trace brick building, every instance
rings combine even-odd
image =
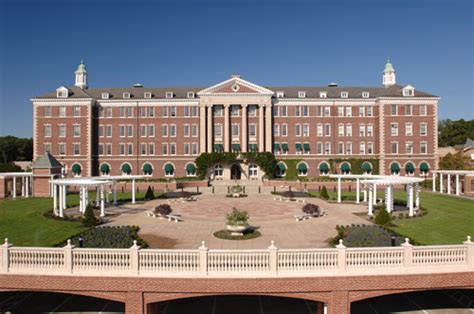
[[[60,86],[56,91],[32,99],[34,115],[34,158],[49,151],[64,165],[68,175],[143,174],[155,177],[182,177],[195,175],[195,159],[201,152],[230,151],[238,152],[261,151],[273,152],[281,162],[276,171],[284,176],[288,166],[285,160],[297,159],[296,170],[301,176],[316,176],[330,172],[356,172],[355,166],[370,170],[383,174],[397,173],[418,175],[437,168],[437,109],[439,97],[417,90],[411,85],[397,86],[394,68],[388,60],[383,73],[383,84],[379,87],[341,87],[334,83],[321,87],[262,87],[233,74],[229,79],[207,88],[188,87],[148,88],[138,84],[128,88],[89,88],[88,74],[82,61],[75,73],[75,85],[71,87]],[[210,176],[247,179],[259,178],[263,175],[257,166],[243,163],[232,165],[216,165]]]

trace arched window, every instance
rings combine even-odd
[[[110,173],[110,166],[108,164],[104,163],[103,163],[100,168],[100,171],[102,175],[109,175]]]
[[[423,161],[420,165],[420,173],[424,174],[425,176],[430,170],[430,168],[428,163],[424,162]]]
[[[327,162],[322,162],[319,166],[320,173],[321,175],[325,175],[329,174],[329,166]]]
[[[153,171],[152,165],[149,163],[145,163],[143,166],[143,171],[144,175],[152,175]]]
[[[361,166],[362,170],[365,174],[371,174],[372,172],[372,167],[371,163],[367,162],[363,162]]]
[[[391,173],[393,175],[398,175],[400,172],[400,165],[398,163],[394,162],[393,162],[390,167]]]
[[[72,165],[71,170],[74,176],[80,176],[82,170],[80,165],[76,163]]]
[[[195,176],[196,174],[196,166],[192,163],[190,163],[186,165],[186,170],[187,176]]]
[[[121,168],[122,172],[122,174],[129,175],[130,175],[132,170],[130,164],[128,163],[124,163]]]
[[[250,164],[249,167],[249,177],[257,177],[258,175],[258,169],[257,165],[253,164]]]
[[[351,167],[349,163],[347,162],[343,162],[340,167],[340,169],[343,175],[344,174],[350,174],[351,170]]]
[[[224,167],[222,165],[218,164],[217,163],[214,167],[214,175],[217,177],[222,177],[223,175]]]
[[[405,167],[405,171],[407,175],[413,175],[415,170],[415,168],[413,164],[414,163],[409,162],[407,163],[406,163]]]
[[[167,163],[167,165],[166,163],[164,167],[165,175],[166,176],[173,176],[174,174],[174,167],[171,163]]]
[[[306,163],[304,162],[300,162],[297,167],[299,177],[300,176],[306,176],[308,173],[308,167]]]
[[[281,162],[277,164],[275,171],[276,176],[278,177],[282,177],[286,175],[286,167],[284,163]]]

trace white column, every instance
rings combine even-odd
[[[114,181],[113,188],[113,202],[114,206],[117,206],[117,189],[116,184]]]
[[[419,209],[420,203],[420,191],[421,189],[419,183],[416,183],[415,186],[415,206],[418,210]]]
[[[449,173],[447,176],[447,194],[451,194],[451,176]]]
[[[30,182],[29,177],[26,177],[26,196],[28,199],[30,192]]]
[[[13,177],[13,197],[15,200],[16,196],[16,177]]]
[[[229,109],[230,105],[229,104],[225,104],[224,107],[224,128],[223,132],[224,140],[224,150],[225,152],[229,152],[230,150],[230,143],[229,138],[230,140],[229,127]]]
[[[434,171],[432,174],[432,192],[436,192],[436,174]]]
[[[359,178],[356,178],[356,203],[359,204],[360,202],[360,182]]]
[[[413,203],[413,184],[409,184],[409,192],[410,190],[409,197],[409,216],[412,217],[413,215],[414,210]]]
[[[66,200],[67,190],[67,186],[65,185],[63,185],[63,209],[66,209],[66,204],[67,206]]]
[[[97,186],[96,189],[96,207],[99,207],[100,203],[100,191],[101,187],[99,186]]]
[[[372,186],[369,185],[368,188],[369,199],[368,206],[368,214],[371,218],[373,215],[373,207],[372,198],[373,200],[372,194],[373,194],[372,190]]]
[[[392,212],[391,211],[390,201],[391,199],[390,189],[390,185],[389,185],[385,187],[385,206],[388,213]]]
[[[207,152],[209,152],[209,153],[213,151],[213,109],[212,105],[207,105]]]
[[[206,107],[205,105],[201,105],[200,108],[200,117],[199,115],[200,121],[200,127],[199,131],[200,143],[199,150],[200,148],[200,153],[202,153],[206,152]]]
[[[406,208],[410,208],[409,207],[410,193],[409,184],[406,184]]]
[[[109,201],[110,185],[107,185],[106,188],[106,193],[105,191],[106,198],[106,202],[108,205]]]
[[[241,136],[242,136],[241,145],[242,146],[241,149],[242,152],[247,152],[247,145],[248,141],[247,130],[247,104],[243,104],[242,107],[242,119],[241,123],[242,127]]]
[[[363,202],[367,202],[367,193],[368,195],[367,191],[367,187],[365,185],[363,192]]]
[[[59,217],[63,218],[64,216],[65,202],[64,197],[65,199],[65,192],[64,194],[65,186],[60,186],[60,196],[59,213]]]
[[[377,203],[377,185],[375,184],[373,184],[373,204],[376,205]]]
[[[100,206],[101,212],[100,217],[104,217],[105,215],[105,208],[104,191],[104,185],[101,185],[100,188]]]
[[[272,152],[273,149],[272,144],[272,134],[273,130],[272,117],[272,108],[271,104],[267,104],[267,106],[265,106],[265,151],[268,152]]]
[[[440,183],[439,192],[442,193],[443,193],[443,175],[444,174],[440,173]]]
[[[460,196],[458,195],[460,195],[459,182],[459,174],[456,174],[456,186],[455,184],[456,191],[456,195]]]
[[[57,186],[55,185],[53,185],[53,212],[56,216],[58,208],[58,202],[57,197],[58,199]]]
[[[132,204],[135,204],[136,203],[135,198],[135,179],[133,179],[132,182]]]
[[[25,195],[25,177],[22,176],[21,179],[22,184],[21,189],[21,196],[24,197]]]
[[[80,187],[81,193],[81,197],[80,212],[83,213],[84,213],[86,208],[86,204],[85,187],[83,186]]]
[[[85,191],[84,195],[85,199],[84,214],[86,209],[86,208],[89,203],[89,191],[88,186],[84,186],[84,191]]]
[[[262,152],[265,151],[264,142],[264,106],[265,105],[261,104],[259,106],[259,120],[258,139],[258,151]]]
[[[341,177],[338,177],[338,189],[337,194],[338,192],[337,198],[337,202],[340,203],[341,203],[342,199],[341,201]]]

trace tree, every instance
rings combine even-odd
[[[148,188],[145,195],[144,199],[147,200],[151,200],[155,198],[154,194],[151,188],[151,186],[148,186]]]
[[[84,216],[82,220],[82,224],[87,227],[94,227],[96,224],[97,226],[98,221],[94,214],[92,206],[89,204],[88,204],[85,211]]]
[[[438,146],[443,147],[456,145],[465,143],[467,138],[474,139],[474,120],[469,120],[467,121],[463,119],[453,121],[453,120],[445,119],[447,120],[440,120],[438,124],[438,133],[439,131],[438,140]]]
[[[19,138],[12,136],[7,136],[3,137],[0,137],[0,163],[7,163],[15,161],[27,161],[32,160],[33,154],[33,140],[30,138]]]
[[[379,211],[377,214],[375,218],[375,222],[377,225],[384,226],[388,226],[391,222],[392,218],[385,208],[385,206],[383,206]]]
[[[329,199],[329,195],[326,187],[324,186],[323,186],[320,192],[320,197],[323,199],[327,200]]]
[[[464,155],[460,150],[459,152],[458,152],[454,154],[449,153],[440,159],[439,166],[440,169],[447,170],[467,170],[471,169],[469,157]]]

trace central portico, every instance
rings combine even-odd
[[[232,75],[230,79],[198,92],[200,99],[200,152],[255,152],[272,151],[272,96],[275,92],[244,80],[238,75]]]

